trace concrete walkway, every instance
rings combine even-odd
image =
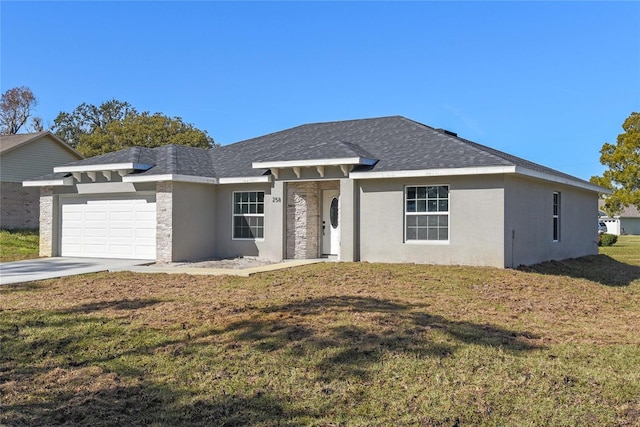
[[[0,285],[20,283],[75,275],[124,269],[137,265],[150,263],[153,261],[145,260],[109,259],[61,257],[52,257],[2,263],[0,263]]]
[[[289,260],[274,264],[270,264],[242,269],[224,268],[214,268],[196,267],[174,266],[149,265],[126,266],[126,267],[108,270],[111,271],[128,271],[140,273],[155,273],[178,274],[205,275],[229,275],[247,277],[257,273],[268,272],[305,265],[332,261],[323,257],[319,259]]]

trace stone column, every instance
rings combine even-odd
[[[54,221],[57,219],[54,214],[54,202],[53,187],[42,187],[40,191],[39,235],[40,236],[39,247],[39,256],[44,257],[50,257],[54,256]]]
[[[303,183],[289,183],[287,186],[287,203],[286,238],[287,240],[286,251],[287,258],[302,259],[317,258],[319,255],[319,245],[320,215],[319,208],[320,202],[318,185],[314,182],[305,182]]]
[[[173,182],[167,181],[165,182],[157,182],[156,187],[156,259],[160,262],[173,262]]]

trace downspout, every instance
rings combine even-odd
[[[515,238],[515,229],[512,229],[511,238],[511,268],[515,268],[514,250]]]

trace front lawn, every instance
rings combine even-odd
[[[635,265],[640,265],[640,236],[634,235],[624,235],[618,236],[618,240],[614,245],[606,247],[600,247],[599,250],[600,254],[604,254],[615,258],[622,262]]]
[[[0,287],[0,422],[9,425],[139,425],[266,426],[285,425],[350,426],[561,425],[636,426],[640,420],[640,242],[626,238],[597,257],[539,265],[522,271],[483,268],[355,263],[328,263],[263,274],[248,278],[106,273]]]
[[[37,258],[39,253],[39,235],[38,230],[0,230],[0,262],[4,262],[28,259]]]

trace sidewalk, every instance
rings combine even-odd
[[[274,264],[270,264],[242,269],[226,268],[209,268],[203,267],[171,266],[149,265],[129,266],[122,268],[111,269],[108,271],[129,271],[139,273],[154,273],[177,274],[206,275],[229,275],[247,277],[257,273],[268,272],[305,265],[332,261],[323,257],[318,259],[289,260]]]

